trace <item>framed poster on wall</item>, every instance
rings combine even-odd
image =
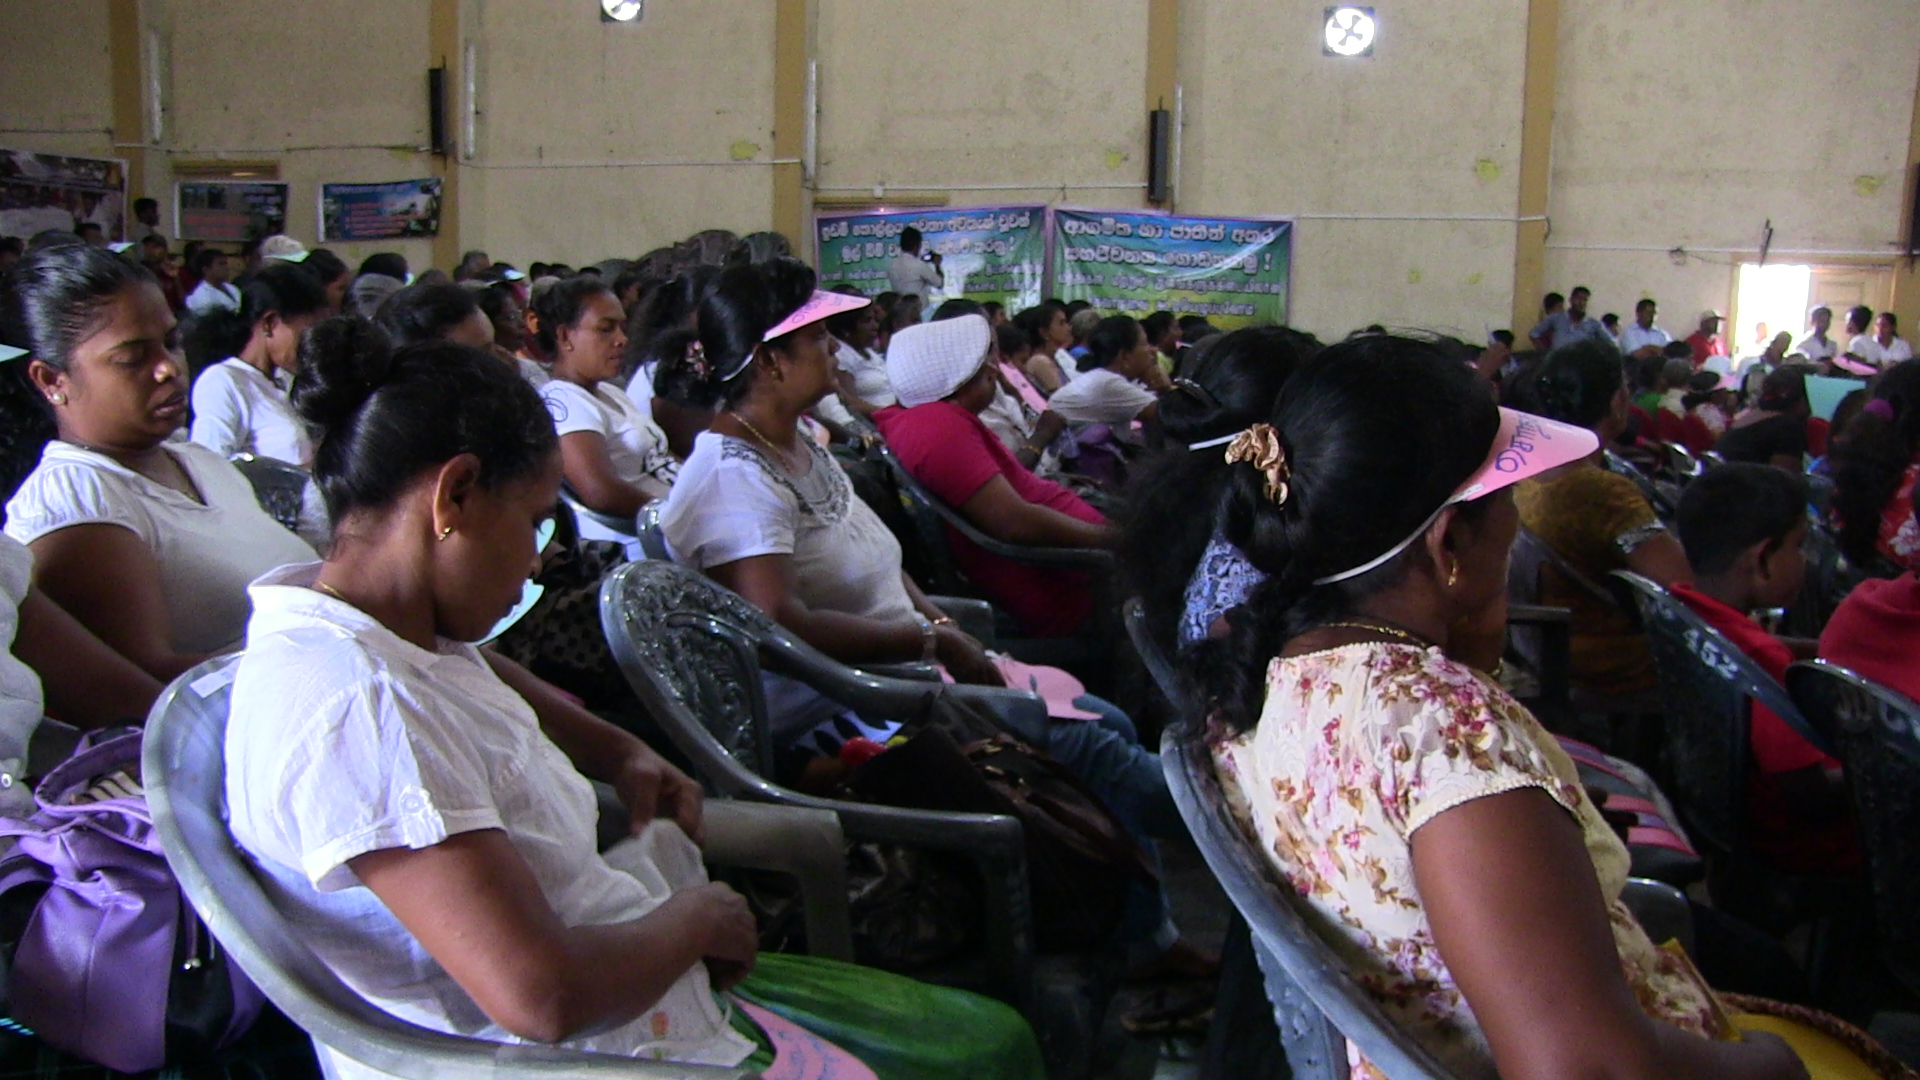
[[[100,225],[107,241],[124,240],[126,209],[126,164],[121,159],[101,159],[0,148],[0,234],[26,239],[43,230],[72,231],[85,221]]]
[[[1043,292],[1047,208],[1035,205],[819,213],[816,218],[816,246],[821,288],[854,285],[871,297],[889,289],[885,266],[899,251],[898,236],[909,225],[924,234],[923,251],[941,253],[945,283],[937,299],[963,298],[1004,303],[1010,311],[1038,304]],[[938,302],[930,299],[928,311]]]
[[[1291,222],[1281,219],[1179,217],[1156,213],[1060,208],[1053,212],[1055,295],[1064,300],[1085,299],[1102,311],[1142,316],[1158,310],[1205,316],[1217,329],[1228,330],[1260,323],[1286,322],[1291,274]]]
[[[438,177],[385,183],[326,183],[321,186],[319,213],[321,242],[363,241],[399,238],[423,238],[437,235],[441,204],[442,182]]]
[[[290,185],[280,181],[196,180],[176,182],[175,187],[174,230],[179,239],[237,243],[281,233],[285,228]]]

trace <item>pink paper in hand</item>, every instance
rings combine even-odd
[[[1042,697],[1051,718],[1082,721],[1100,719],[1100,715],[1077,707],[1074,701],[1087,693],[1084,684],[1062,669],[1027,664],[1010,657],[988,654],[1000,672],[1007,687],[1034,693]],[[942,681],[951,684],[957,681],[943,666],[939,670]]]

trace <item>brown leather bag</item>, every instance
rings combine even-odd
[[[850,790],[867,801],[904,808],[1009,815],[1021,820],[1025,834],[1036,943],[1041,952],[1079,951],[1106,943],[1120,926],[1129,887],[1136,882],[1152,883],[1158,878],[1144,851],[1101,800],[1064,766],[1001,730],[990,713],[971,701],[938,691],[930,696],[925,714],[908,726],[909,739],[860,766],[849,779]]]

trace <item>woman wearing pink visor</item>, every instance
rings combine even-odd
[[[1191,654],[1223,788],[1272,866],[1323,918],[1324,931],[1383,1008],[1455,1075],[1515,1079],[1566,1076],[1804,1077],[1789,1046],[1769,1035],[1739,1036],[1715,996],[1681,953],[1656,948],[1619,900],[1628,874],[1628,853],[1583,792],[1574,763],[1493,677],[1505,636],[1507,555],[1518,528],[1512,485],[1576,462],[1598,449],[1591,431],[1496,407],[1475,375],[1430,341],[1371,334],[1327,348],[1287,381],[1268,423],[1253,425],[1223,450],[1233,467],[1223,528],[1267,579],[1229,618],[1231,634],[1199,644]],[[1356,1055],[1354,1076],[1376,1075]]]

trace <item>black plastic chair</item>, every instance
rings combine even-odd
[[[560,490],[560,499],[574,515],[577,521],[589,521],[621,536],[638,538],[640,534],[636,519],[607,514],[595,510],[585,504],[569,485],[562,483]]]
[[[1621,597],[1579,571],[1537,535],[1521,526],[1509,558],[1508,593],[1513,610],[1520,614],[1510,619],[1509,648],[1542,683],[1540,719],[1552,730],[1563,731],[1575,717],[1604,717],[1611,723],[1624,723],[1661,712],[1661,701],[1655,692],[1602,694],[1571,686],[1571,614],[1563,618],[1552,614],[1563,609],[1540,605],[1542,571],[1550,569],[1562,582],[1631,622],[1638,622],[1637,611],[1623,604]]]
[[[408,1080],[465,1080],[470,1077],[525,1078],[592,1075],[650,1080],[749,1080],[757,1074],[745,1069],[703,1067],[535,1045],[505,1044],[439,1032],[400,1019],[378,1008],[350,988],[298,937],[234,842],[225,822],[224,740],[235,655],[206,661],[177,678],[158,699],[146,724],[141,774],[155,827],[180,888],[210,931],[274,1005],[312,1038],[324,1062],[326,1048],[379,1071]]]
[[[609,645],[635,693],[712,791],[730,797],[835,810],[850,840],[890,842],[959,854],[974,863],[985,886],[985,955],[980,987],[1006,1000],[1025,1005],[1030,987],[1033,947],[1023,832],[1014,817],[909,810],[809,796],[777,784],[770,720],[760,678],[762,667],[800,680],[863,716],[904,718],[919,714],[933,688],[928,683],[877,676],[841,665],[786,632],[748,602],[694,571],[665,562],[630,563],[607,577],[602,587],[601,614]],[[1037,734],[1045,729],[1045,706],[1034,696],[1006,690],[956,686],[948,692],[975,696],[999,712],[1010,731]]]
[[[1604,452],[1604,466],[1607,470],[1632,480],[1640,489],[1662,521],[1671,522],[1677,512],[1677,492],[1670,491],[1631,462],[1609,449]]]
[[[1914,900],[1920,893],[1920,703],[1828,661],[1797,662],[1787,670],[1787,687],[1813,725],[1831,737],[1847,775],[1862,844],[1867,854],[1877,934],[1878,957],[1911,992],[1920,994],[1920,907]]]
[[[1008,544],[986,535],[918,482],[890,450],[880,445],[873,450],[885,461],[902,495],[933,576],[933,591],[948,595],[985,597],[959,570],[951,551],[948,528],[988,553],[1019,564],[1087,573],[1093,594],[1093,609],[1085,626],[1074,637],[1062,639],[1025,638],[1006,631],[1000,635],[1003,651],[1026,661],[1071,669],[1094,691],[1121,700],[1134,699],[1130,691],[1137,685],[1139,664],[1127,646],[1120,610],[1122,599],[1117,557],[1106,549],[1031,547]]]
[[[243,452],[231,458],[231,463],[248,479],[263,510],[289,531],[299,532],[307,489],[311,482],[310,476],[306,471],[288,463]]]

